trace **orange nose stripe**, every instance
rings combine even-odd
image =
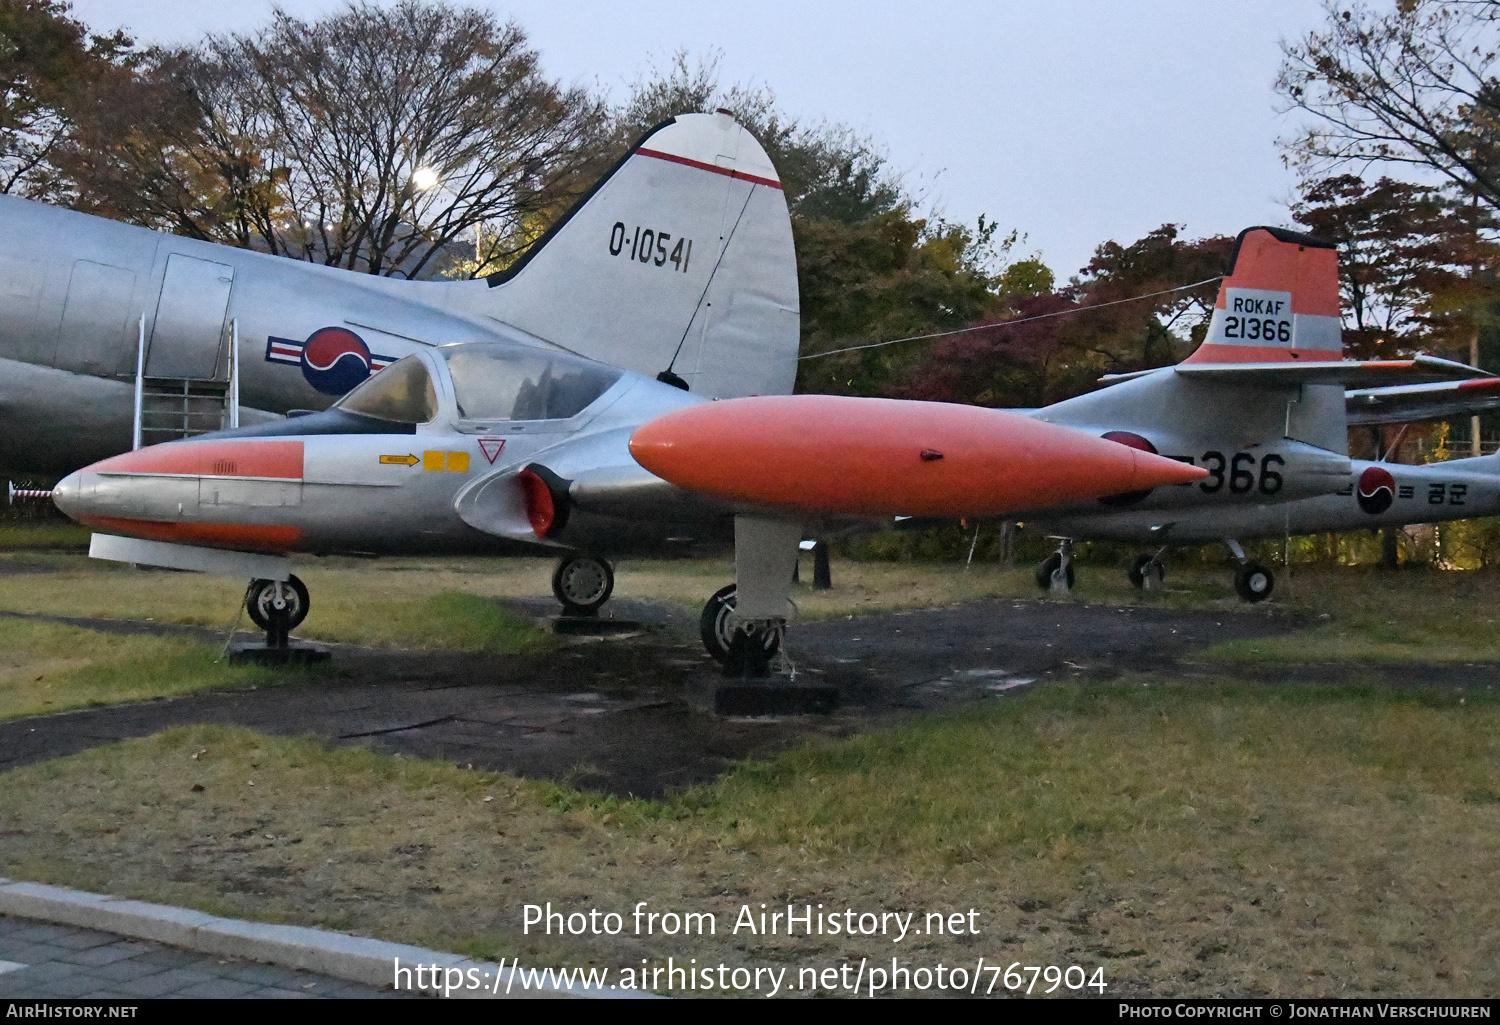
[[[193,441],[189,440],[150,446],[104,460],[90,467],[93,472],[124,474],[128,473],[299,479],[303,478],[303,442],[279,440]]]
[[[295,551],[303,535],[299,528],[287,526],[216,523],[186,523],[74,514],[73,518],[87,526],[109,533],[157,541],[279,554]]]
[[[1205,470],[1021,415],[963,405],[835,396],[783,396],[736,399],[691,406],[652,420],[634,432],[629,449],[643,467],[678,486],[726,500],[800,511],[852,515],[977,516],[1030,510],[1201,479]]]

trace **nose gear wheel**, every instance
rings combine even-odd
[[[608,562],[595,556],[576,555],[567,557],[560,561],[553,575],[552,584],[554,595],[562,605],[566,613],[572,615],[593,615],[612,595],[614,581],[612,568]]]
[[[251,583],[246,598],[247,611],[252,621],[262,630],[269,630],[272,626],[275,607],[276,586],[273,580],[256,580]],[[304,621],[310,608],[310,598],[307,586],[293,574],[282,585],[283,601],[286,607],[288,629],[294,629]]]

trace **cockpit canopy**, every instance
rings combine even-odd
[[[428,423],[438,415],[438,402],[435,388],[427,368],[419,357],[411,355],[399,360],[356,387],[336,403],[334,408],[383,420],[409,424]]]
[[[496,343],[476,342],[440,346],[436,351],[443,356],[451,373],[459,418],[471,420],[555,420],[572,418],[594,402],[619,379],[623,371],[563,354],[517,348]]]
[[[576,416],[607,391],[623,374],[617,369],[562,354],[493,342],[469,342],[441,346],[432,351],[442,356],[451,377],[459,420],[508,421],[559,420]],[[409,424],[424,424],[438,417],[438,396],[428,367],[418,355],[410,355],[371,377],[335,404],[337,409],[383,420]]]

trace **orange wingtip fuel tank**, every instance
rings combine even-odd
[[[735,398],[679,409],[646,423],[633,434],[629,451],[644,468],[679,487],[733,502],[828,514],[965,517],[1019,512],[1199,480],[1207,470],[1015,413],[956,404],[820,395]]]

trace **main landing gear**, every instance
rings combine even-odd
[[[1264,600],[1270,596],[1274,587],[1274,575],[1270,569],[1257,561],[1248,558],[1239,543],[1232,539],[1226,539],[1225,544],[1239,564],[1234,579],[1235,590],[1240,597],[1247,602],[1256,603]]]
[[[1036,583],[1041,589],[1063,594],[1068,593],[1074,585],[1075,579],[1072,550],[1072,539],[1060,539],[1059,549],[1037,566],[1035,573]]]
[[[283,582],[259,579],[251,581],[246,596],[246,607],[251,620],[266,633],[266,648],[271,649],[287,649],[289,633],[304,621],[310,608],[309,590],[297,576],[293,575]]]
[[[1143,554],[1137,557],[1127,574],[1130,581],[1137,589],[1148,590],[1155,590],[1161,587],[1165,576],[1165,569],[1161,558],[1167,550],[1164,546],[1153,554]]]
[[[785,623],[779,620],[736,624],[732,617],[736,604],[737,584],[729,584],[716,592],[705,605],[700,617],[700,636],[707,652],[724,666],[725,675],[760,677],[769,675],[770,660],[780,651]]]
[[[614,579],[612,567],[606,560],[592,555],[573,554],[565,557],[558,564],[552,578],[553,592],[567,616],[594,616],[612,594]]]

